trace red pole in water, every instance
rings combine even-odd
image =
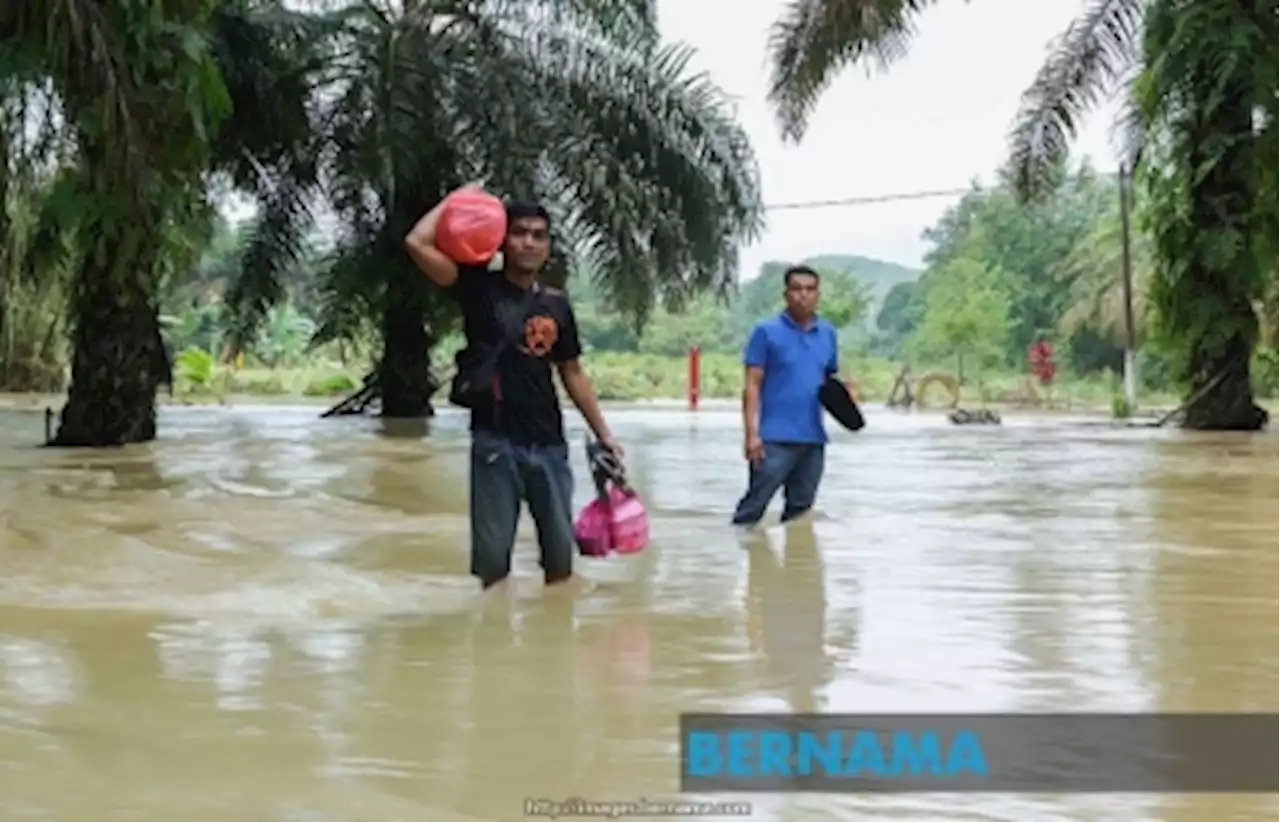
[[[689,406],[691,411],[696,411],[698,407],[700,380],[700,347],[695,345],[690,348],[689,355]]]

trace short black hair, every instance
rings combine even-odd
[[[546,222],[549,230],[551,222],[549,213],[545,207],[538,203],[525,201],[509,201],[506,205],[506,217],[508,226],[517,220],[533,218],[541,219]]]
[[[820,281],[819,275],[814,269],[806,265],[801,264],[797,265],[793,265],[787,268],[784,273],[784,284],[789,286],[793,276],[806,276],[813,277],[816,281]]]

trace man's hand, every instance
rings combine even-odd
[[[622,447],[612,435],[598,438],[600,443],[620,460],[624,457],[624,451]]]
[[[744,454],[747,461],[753,465],[757,465],[764,459],[764,444],[758,435],[748,435],[745,441]]]

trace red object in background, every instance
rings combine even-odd
[[[700,348],[697,346],[692,346],[689,352],[689,404],[690,410],[696,411],[698,406],[699,397],[700,367]]]
[[[498,198],[480,190],[462,190],[449,195],[437,223],[435,241],[436,247],[453,261],[466,265],[482,265],[492,259],[501,246],[507,231],[505,206]]]
[[[1028,346],[1027,357],[1028,366],[1042,384],[1047,385],[1051,383],[1056,372],[1056,366],[1054,362],[1054,350],[1052,344],[1044,340],[1037,340]]]

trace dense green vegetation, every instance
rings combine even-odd
[[[1154,331],[1166,340],[1166,361],[1189,393],[1184,425],[1191,428],[1257,430],[1267,417],[1253,401],[1250,364],[1266,329],[1260,327],[1258,305],[1274,300],[1277,252],[1277,124],[1280,119],[1280,28],[1276,3],[1258,0],[1092,0],[1061,37],[1027,91],[1013,133],[1009,165],[1012,188],[1024,202],[1047,196],[1060,186],[1066,153],[1081,117],[1099,101],[1119,91],[1124,102],[1125,167],[1136,174],[1146,198],[1145,227],[1152,240],[1149,297],[1156,309]],[[933,4],[913,0],[790,0],[774,31],[772,98],[784,136],[799,141],[812,111],[835,73],[852,64],[886,65],[908,53],[917,18]]]
[[[964,396],[976,402],[1027,399],[1025,352],[1030,341],[1043,337],[1056,343],[1060,370],[1053,391],[1040,399],[1106,407],[1117,394],[1124,341],[1123,304],[1120,298],[1121,242],[1117,180],[1085,168],[1067,178],[1054,196],[1032,207],[1021,207],[1007,186],[991,190],[975,187],[925,233],[932,244],[924,271],[851,255],[826,254],[805,261],[823,271],[822,314],[841,328],[846,372],[854,377],[866,399],[884,399],[901,365],[910,364],[917,376],[937,370],[962,376]],[[222,224],[186,276],[168,278],[161,289],[161,323],[166,344],[175,355],[178,396],[187,400],[235,394],[336,396],[353,390],[376,365],[381,344],[376,326],[358,326],[329,340],[317,334],[328,306],[323,286],[327,273],[323,254],[306,252],[282,280],[280,297],[243,345],[240,365],[226,342],[236,335],[237,306],[231,298],[251,225],[238,229]],[[703,396],[736,397],[741,387],[740,350],[753,324],[781,310],[783,262],[772,262],[724,298],[710,293],[690,299],[677,312],[658,307],[638,333],[634,317],[613,307],[587,270],[579,270],[568,280],[592,374],[605,399],[678,398],[687,392],[687,352],[695,345],[703,351]],[[1150,333],[1151,254],[1149,244],[1139,234],[1132,250],[1145,399],[1168,406],[1179,387],[1166,340]],[[1274,290],[1269,303],[1256,306],[1269,335],[1255,356],[1255,388],[1261,396],[1276,396],[1276,304]],[[444,337],[431,353],[437,373],[445,374],[461,341],[455,332]]]
[[[338,2],[299,12],[276,0],[186,0],[158,5],[140,0],[31,0],[0,5],[0,282],[0,388],[68,392],[57,442],[106,446],[154,437],[156,389],[170,382],[180,394],[341,393],[373,372],[385,413],[406,417],[428,412],[437,376],[458,344],[456,311],[415,270],[400,247],[409,225],[447,190],[474,178],[505,194],[546,201],[556,217],[557,249],[547,280],[567,285],[576,300],[601,393],[616,398],[682,395],[689,345],[704,349],[705,395],[735,395],[740,380],[737,353],[752,323],[780,308],[780,262],[736,288],[738,250],[764,223],[754,157],[721,92],[686,69],[688,50],[659,43],[652,0]],[[1124,326],[1119,272],[1123,246],[1116,179],[1065,167],[1066,142],[1083,107],[1130,68],[1131,132],[1138,187],[1132,252],[1145,385],[1191,396],[1186,423],[1197,428],[1257,428],[1254,391],[1274,395],[1276,376],[1276,8],[1244,0],[1098,0],[1065,36],[1026,98],[1005,183],[964,196],[927,235],[933,246],[923,272],[835,252],[809,261],[824,271],[824,313],[842,328],[846,362],[869,398],[883,393],[900,365],[958,373],[975,397],[1026,396],[1024,350],[1033,338],[1053,339],[1065,367],[1053,396],[1112,396]],[[918,3],[890,0],[860,14],[868,0],[797,0],[778,30],[775,99],[788,134],[797,137],[829,74],[850,61],[902,54]],[[255,202],[256,218],[236,228],[221,223],[217,206],[234,193]]]

